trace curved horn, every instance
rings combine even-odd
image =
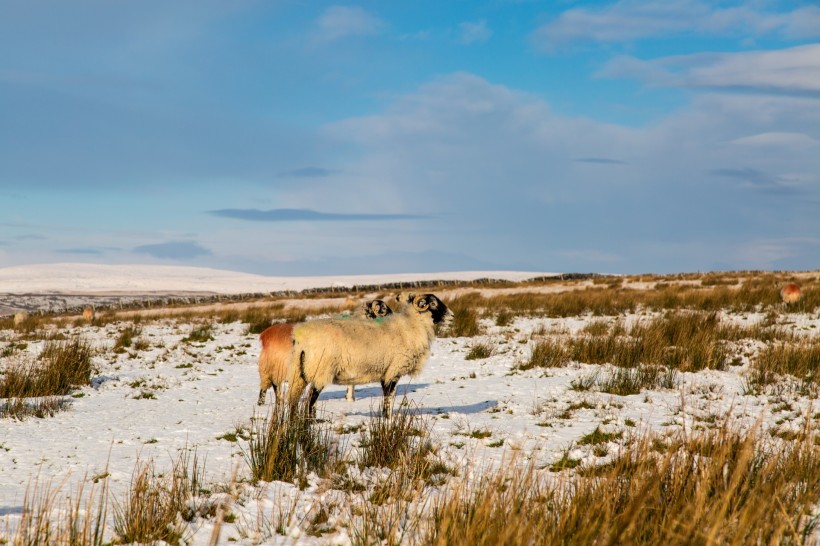
[[[420,311],[426,311],[429,307],[429,301],[426,297],[414,298],[413,303],[416,309]]]

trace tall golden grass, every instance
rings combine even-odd
[[[694,437],[680,437],[658,454],[658,439],[648,436],[604,466],[577,469],[556,482],[549,480],[531,464],[511,463],[476,480],[463,480],[434,502],[431,521],[420,543],[436,545],[469,544],[479,545],[670,544],[793,544],[816,543],[819,518],[816,507],[820,501],[820,449],[809,435],[794,443],[768,444],[753,433],[743,433],[725,428]]]

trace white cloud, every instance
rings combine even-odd
[[[627,56],[618,57],[609,62],[597,75],[601,77],[629,77],[639,79],[656,86],[692,87],[751,91],[766,93],[803,95],[820,97],[820,43],[777,50],[730,53],[708,53],[643,60]]]
[[[766,132],[733,139],[730,143],[742,146],[758,147],[763,148],[781,148],[786,149],[793,148],[802,149],[820,146],[820,141],[804,133],[780,132]]]
[[[776,269],[781,262],[798,257],[802,255],[815,254],[820,247],[820,239],[809,237],[791,237],[778,239],[757,239],[748,241],[739,246],[732,254],[732,259],[737,263],[746,264],[748,268],[763,269]]]
[[[300,194],[297,187],[287,197],[290,201],[321,208],[333,203],[408,214],[435,214],[441,221],[399,237],[414,249],[429,243],[439,250],[457,248],[469,256],[490,256],[500,262],[532,256],[537,266],[562,270],[593,269],[594,262],[627,271],[708,269],[722,263],[747,264],[732,249],[752,238],[780,238],[818,232],[820,225],[813,204],[820,194],[820,156],[813,147],[792,146],[762,148],[742,139],[761,135],[758,141],[789,141],[784,135],[806,135],[801,141],[819,139],[820,115],[816,100],[784,96],[717,94],[696,95],[691,104],[646,127],[630,128],[556,114],[541,98],[461,72],[435,80],[408,95],[399,97],[383,113],[341,121],[325,128],[325,135],[354,147],[356,160],[344,166],[345,179]],[[805,247],[785,258],[806,261]],[[583,163],[577,158],[607,158],[611,162]],[[644,252],[649,248],[671,249],[661,254]],[[674,248],[689,248],[688,254],[675,253]]]
[[[730,3],[720,3],[695,0],[621,0],[598,8],[576,8],[565,11],[554,20],[538,28],[533,35],[536,44],[546,50],[551,51],[576,44],[589,42],[612,43],[626,42],[648,38],[687,34],[718,36],[724,35],[754,37],[777,34],[792,38],[810,38],[820,36],[820,9],[813,6],[799,8],[789,12],[766,11],[740,2]]]
[[[460,36],[460,41],[464,44],[470,44],[480,42],[485,42],[489,40],[493,34],[491,29],[487,26],[486,21],[482,20],[477,22],[463,22],[459,24]]]
[[[361,8],[356,6],[337,6],[328,7],[317,20],[315,38],[321,42],[329,42],[351,36],[362,36],[378,34],[386,25],[381,19]]]

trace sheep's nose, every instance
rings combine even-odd
[[[448,309],[443,318],[443,322],[445,325],[450,323],[454,320],[455,316],[452,310]]]

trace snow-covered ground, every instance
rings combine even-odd
[[[209,481],[226,483],[239,462],[240,475],[247,475],[238,444],[222,436],[248,426],[253,415],[258,414],[257,335],[246,334],[246,324],[214,324],[214,339],[200,344],[183,341],[196,325],[192,322],[167,320],[143,324],[140,337],[148,348],[116,354],[110,349],[125,324],[67,326],[67,333],[80,335],[97,349],[95,382],[70,399],[70,407],[50,418],[0,421],[0,515],[12,524],[19,515],[26,487],[33,478],[71,484],[108,473],[111,490],[115,497],[127,489],[136,461],[153,459],[157,465],[169,467],[182,447],[196,447],[199,457],[205,457]],[[503,328],[485,321],[486,334],[475,338],[439,338],[434,342],[431,358],[420,376],[401,380],[397,400],[405,396],[431,419],[433,438],[443,455],[466,476],[465,468],[500,461],[514,451],[545,466],[566,454],[590,463],[600,459],[589,446],[578,446],[576,441],[599,426],[606,431],[623,431],[625,437],[647,430],[660,431],[702,427],[728,416],[750,425],[760,418],[764,429],[802,426],[800,419],[812,401],[792,395],[787,406],[770,396],[743,396],[743,380],[749,362],[723,370],[680,375],[680,388],[623,396],[572,390],[571,383],[603,368],[579,363],[556,369],[515,370],[516,364],[526,360],[532,347],[532,331],[576,333],[596,317],[520,319]],[[245,502],[231,507],[238,519],[222,528],[223,542],[252,543],[247,530],[257,528],[259,515],[281,504],[280,497],[297,495],[292,485],[273,483],[255,489],[246,484]],[[328,387],[319,398],[320,414],[340,428],[352,429],[367,418],[382,398],[379,385],[358,386],[356,402],[346,402],[343,387]],[[319,538],[300,535],[296,524],[289,538],[274,534],[264,539],[266,544],[291,544],[295,536],[303,543],[350,543],[345,530]],[[296,522],[327,494],[327,487],[314,483],[298,497]],[[213,519],[198,519],[190,531],[194,544],[207,544]],[[486,359],[465,360],[471,345],[484,341],[495,347],[495,354]],[[804,332],[820,326],[820,319],[807,315],[789,316],[790,327]],[[29,342],[19,359],[39,353],[44,342]],[[761,315],[729,316],[727,320],[749,322],[763,320]],[[0,330],[0,350],[7,346],[14,333]],[[342,438],[354,450],[359,434],[353,431]],[[471,436],[474,431],[487,431],[482,439]]]
[[[284,277],[266,276],[195,267],[142,265],[115,265],[60,263],[0,268],[0,294],[42,293],[98,294],[107,292],[130,293],[175,292],[191,292],[225,294],[259,293],[318,288],[339,287],[433,280],[464,281],[486,278],[501,280],[520,281],[542,276],[553,276],[557,273],[502,271],[481,271],[362,275]]]

